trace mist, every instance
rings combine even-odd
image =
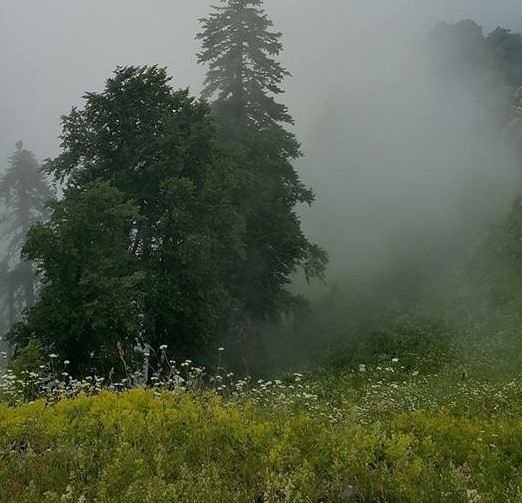
[[[478,233],[510,206],[519,175],[507,157],[496,119],[484,109],[483,98],[468,81],[447,83],[426,57],[426,37],[438,22],[473,18],[488,31],[499,25],[515,30],[522,28],[516,1],[483,2],[470,0],[448,1],[331,1],[326,5],[307,0],[265,1],[265,7],[276,28],[284,33],[283,63],[292,73],[284,98],[296,122],[295,131],[303,146],[304,157],[298,165],[305,183],[313,187],[318,197],[313,207],[301,209],[305,231],[331,253],[330,275],[335,277],[341,272],[379,269],[393,250],[399,251],[420,240],[452,241],[464,231],[469,235]],[[43,4],[35,0],[5,1],[0,26],[0,57],[5,66],[0,79],[0,156],[5,162],[19,138],[41,159],[57,155],[59,148],[60,116],[80,102],[84,91],[99,90],[116,65],[155,64],[168,67],[176,87],[189,87],[194,94],[200,91],[205,69],[196,64],[198,20],[209,12],[208,0],[142,2],[138,1],[88,2],[57,0]]]
[[[501,127],[501,108],[493,109],[486,103],[502,103],[503,84],[496,81],[485,82],[482,75],[443,75],[427,49],[427,36],[438,21],[470,16],[490,27],[497,23],[475,4],[432,2],[365,2],[364,6],[348,4],[325,21],[324,32],[334,27],[310,56],[317,71],[299,85],[309,87],[312,101],[293,102],[301,128],[305,155],[301,168],[305,180],[317,191],[317,203],[309,210],[303,210],[306,229],[331,253],[331,277],[335,279],[343,272],[380,271],[396,255],[419,248],[422,254],[431,248],[451,254],[465,252],[459,244],[468,247],[488,231],[497,218],[511,206],[519,183],[518,168],[510,156]],[[290,84],[289,97],[299,94],[296,78]]]

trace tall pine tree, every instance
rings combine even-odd
[[[286,76],[291,75],[274,58],[282,49],[281,39],[282,34],[270,31],[273,24],[261,8],[262,0],[224,0],[221,7],[214,7],[215,11],[206,19],[202,20],[203,31],[197,36],[202,42],[202,51],[199,55],[199,62],[209,64],[203,96],[207,98],[216,97],[215,105],[220,119],[226,121],[228,126],[269,128],[285,123],[293,123],[285,105],[276,102],[275,97],[283,92],[280,86]]]
[[[15,322],[22,310],[31,306],[35,299],[35,281],[31,262],[21,260],[21,251],[27,232],[33,224],[46,218],[45,204],[52,198],[52,192],[32,152],[23,148],[23,144],[20,140],[16,145],[16,152],[9,158],[10,166],[0,180],[0,205],[3,213],[0,218],[0,231],[4,245],[3,256],[0,262],[1,286],[0,295],[2,296],[4,311],[10,325]]]
[[[300,220],[295,210],[296,204],[313,202],[314,192],[303,185],[292,163],[301,156],[300,146],[294,135],[285,128],[294,123],[286,106],[276,100],[283,93],[282,82],[289,74],[276,59],[282,49],[281,34],[272,30],[273,24],[264,11],[261,0],[223,0],[208,17],[201,20],[202,31],[197,35],[203,46],[198,61],[209,66],[202,95],[211,101],[221,135],[243,152],[243,162],[247,169],[249,183],[244,195],[242,210],[246,219],[247,246],[246,255],[236,277],[237,296],[240,311],[252,320],[272,320],[301,302],[286,289],[296,268],[303,267],[307,278],[323,277],[327,259],[327,253],[316,245],[309,242],[301,229]]]

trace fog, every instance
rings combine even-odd
[[[408,248],[413,242],[433,237],[449,243],[465,233],[476,236],[510,205],[518,182],[516,170],[505,154],[505,148],[494,117],[486,114],[480,97],[466,81],[447,83],[426,61],[424,38],[438,22],[472,18],[489,32],[498,25],[521,32],[520,0],[329,0],[265,0],[265,8],[284,38],[283,63],[294,75],[287,81],[284,99],[296,121],[295,131],[303,145],[304,158],[298,163],[302,178],[317,191],[317,203],[310,209],[301,209],[306,232],[331,252],[333,272],[379,267],[390,250]],[[59,118],[87,91],[100,90],[116,64],[153,64],[167,66],[176,87],[189,87],[198,94],[205,70],[196,64],[198,19],[209,12],[209,0],[82,0],[2,0],[0,27],[0,158],[5,160],[19,138],[41,159],[58,153]]]

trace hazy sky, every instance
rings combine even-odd
[[[378,238],[391,224],[390,214],[402,216],[400,227],[426,213],[445,221],[460,201],[455,188],[471,172],[490,191],[487,170],[496,159],[484,145],[485,134],[473,103],[462,96],[441,96],[431,86],[430,76],[415,52],[423,38],[437,22],[473,18],[488,31],[499,25],[522,32],[522,7],[519,0],[265,0],[266,10],[284,36],[285,51],[281,59],[294,76],[286,83],[286,100],[297,123],[296,129],[307,157],[299,164],[305,181],[316,188],[318,199],[316,209],[305,213],[305,224],[310,233],[331,247],[338,260],[341,253],[339,235],[344,233],[352,249],[379,246]],[[0,0],[0,159],[5,161],[19,138],[40,158],[57,155],[58,149],[59,118],[87,91],[99,90],[117,64],[157,64],[168,67],[176,87],[190,86],[193,92],[199,92],[204,70],[196,65],[198,19],[209,12],[209,0]],[[423,213],[411,209],[432,199],[432,205]],[[443,126],[450,116],[455,128]],[[506,184],[496,181],[500,193]],[[432,176],[435,170],[445,176]]]
[[[198,29],[198,19],[208,13],[210,1],[202,0],[0,0],[0,59],[2,70],[0,74],[0,157],[5,158],[17,140],[21,138],[41,157],[55,153],[59,119],[84,92],[101,88],[104,80],[116,65],[156,63],[168,66],[177,86],[190,86],[196,93],[200,87],[203,70],[196,65],[195,54],[199,48],[193,37]],[[366,43],[376,44],[379,39],[385,45],[396,27],[398,37],[422,35],[440,20],[454,20],[471,17],[490,29],[500,24],[515,29],[522,29],[522,8],[518,0],[266,0],[265,5],[277,28],[283,31],[286,50],[283,59],[295,77],[288,84],[288,101],[294,106],[293,114],[304,123],[310,120],[309,107],[300,109],[300,104],[317,102],[319,96],[329,91],[327,86],[337,78],[336,68],[345,51],[356,49],[363,51]]]

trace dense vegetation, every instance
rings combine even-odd
[[[119,69],[101,94],[88,94],[84,110],[74,110],[64,119],[63,154],[46,166],[56,178],[67,178],[63,198],[54,204],[50,220],[30,229],[24,250],[25,256],[38,264],[43,284],[40,299],[24,321],[12,330],[11,337],[23,346],[34,337],[48,350],[74,362],[76,372],[85,374],[95,370],[105,374],[119,357],[115,346],[119,342],[127,351],[146,343],[157,350],[162,343],[170,344],[188,357],[201,352],[226,328],[225,317],[234,298],[231,278],[243,249],[242,236],[244,226],[237,205],[242,173],[233,157],[217,144],[208,106],[191,98],[186,91],[173,92],[163,69],[130,67]]]
[[[470,366],[470,376],[461,375],[451,364],[434,373],[421,372],[393,357],[374,363],[332,374],[317,375],[313,380],[298,374],[278,380],[252,382],[222,375],[205,385],[201,370],[185,362],[175,367],[151,388],[116,391],[127,385],[110,384],[104,392],[101,380],[74,381],[62,376],[60,384],[43,391],[43,397],[29,404],[0,405],[0,500],[15,502],[149,502],[182,501],[188,503],[243,502],[332,503],[423,502],[472,503],[521,502],[521,379],[476,378]],[[5,392],[13,404],[23,391],[12,379]],[[27,375],[27,385],[36,391],[39,382]]]
[[[168,344],[177,355],[205,361],[207,350],[226,344],[237,367],[250,368],[259,344],[255,323],[275,319],[304,302],[287,289],[293,273],[300,267],[308,278],[323,277],[328,254],[306,239],[295,211],[296,204],[313,202],[313,192],[302,184],[291,162],[300,155],[298,141],[282,124],[292,122],[286,108],[272,98],[282,92],[278,86],[287,72],[272,58],[280,51],[279,34],[268,31],[271,25],[258,2],[230,2],[203,22],[201,62],[210,62],[205,96],[220,92],[211,106],[183,91],[173,91],[165,70],[155,67],[126,67],[117,69],[102,93],[87,93],[84,108],[75,108],[62,119],[62,155],[46,164],[45,171],[63,186],[63,198],[50,204],[51,218],[19,233],[27,237],[23,252],[24,260],[35,263],[41,283],[40,299],[7,334],[20,350],[35,338],[47,353],[53,352],[70,361],[75,374],[122,372],[121,352],[125,351],[127,365],[133,365],[133,354],[158,353],[161,345]]]
[[[209,66],[202,99],[173,88],[165,69],[151,66],[117,68],[100,92],[86,93],[83,104],[62,118],[62,153],[42,166],[20,142],[0,183],[0,203],[5,213],[0,229],[8,247],[0,263],[2,314],[15,355],[0,382],[0,500],[13,503],[54,502],[256,502],[467,503],[522,502],[521,258],[522,213],[520,199],[481,242],[467,243],[465,254],[446,255],[435,247],[390,259],[389,267],[375,278],[336,284],[308,304],[291,284],[297,275],[324,280],[328,253],[305,237],[297,210],[299,204],[312,204],[315,193],[302,183],[294,164],[301,154],[288,108],[278,101],[287,72],[277,60],[283,45],[258,0],[223,0],[201,24],[199,62]],[[438,26],[429,38],[425,56],[446,79],[472,78],[485,110],[494,111],[495,125],[516,158],[522,151],[522,36],[500,28],[487,35],[471,20]],[[58,189],[55,199],[48,177]],[[269,351],[275,338],[278,352]]]
[[[454,24],[440,23],[430,35],[429,39],[431,48],[444,64],[452,66],[452,72],[471,72],[480,80],[494,80],[499,84],[518,88],[522,83],[522,35],[500,27],[485,36],[482,27],[472,20],[468,19]]]

